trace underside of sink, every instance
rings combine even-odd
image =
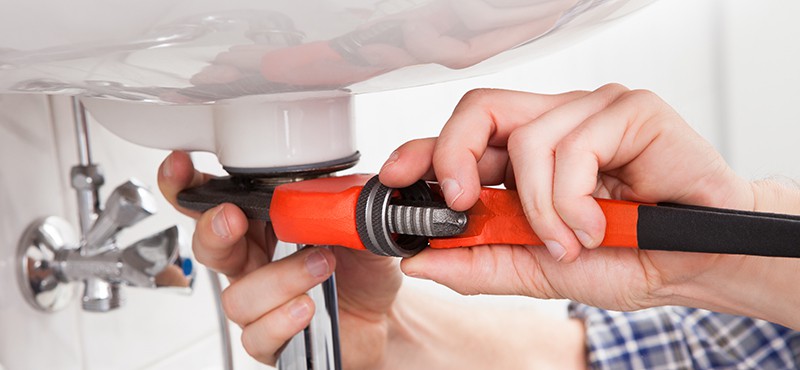
[[[219,1],[149,2],[76,0],[68,3],[45,0],[6,3],[0,19],[4,32],[0,32],[0,92],[13,92],[79,95],[163,104],[203,104],[242,96],[307,91],[345,90],[356,93],[409,87],[490,72],[569,43],[571,39],[654,1],[650,0],[344,0],[311,1],[285,0],[259,1],[243,0]]]
[[[605,24],[649,4],[654,0],[339,0],[312,1],[286,0],[259,1],[249,0],[214,1],[150,2],[76,0],[68,4],[49,0],[8,3],[0,15],[0,24],[10,32],[0,32],[0,93],[58,94],[80,96],[92,116],[122,138],[145,146],[173,150],[209,151],[216,154],[224,166],[237,171],[347,161],[356,156],[350,103],[353,94],[412,87],[488,73],[514,65],[565,45]]]

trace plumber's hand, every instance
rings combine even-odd
[[[369,253],[340,248],[307,248],[282,260],[270,262],[275,243],[274,235],[262,222],[248,221],[240,209],[230,204],[223,204],[202,214],[181,208],[176,201],[177,194],[183,189],[204,184],[211,176],[194,170],[191,160],[185,152],[173,152],[162,164],[158,174],[159,188],[176,209],[198,221],[192,243],[196,259],[211,269],[226,275],[232,283],[223,293],[223,306],[228,317],[243,328],[241,341],[248,353],[261,362],[274,365],[282,347],[290,338],[308,325],[314,311],[314,302],[304,293],[329,277],[336,267],[339,298],[342,348],[358,348],[358,351],[344,351],[343,362],[346,368],[378,368],[387,339],[386,325],[387,313],[402,282],[396,259],[382,258]]]
[[[734,174],[714,148],[700,137],[665,103],[651,92],[631,91],[619,85],[607,85],[593,92],[578,91],[557,95],[546,95],[500,90],[478,90],[468,93],[458,105],[438,138],[412,141],[400,147],[381,170],[381,182],[392,187],[404,187],[421,178],[438,179],[448,204],[455,210],[467,210],[478,200],[480,185],[504,184],[518,190],[527,217],[534,230],[548,247],[499,246],[435,250],[429,249],[403,262],[402,267],[406,273],[434,280],[463,293],[523,294],[537,297],[568,298],[605,308],[631,310],[662,304],[675,293],[673,285],[720,266],[735,266],[743,257],[664,252],[647,252],[624,248],[581,249],[596,247],[603,238],[606,220],[593,196],[648,202],[669,201],[679,203],[753,210],[754,200],[751,185]]]

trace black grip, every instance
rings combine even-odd
[[[749,255],[779,257],[800,257],[800,217],[796,216],[721,209],[670,204],[661,204],[657,206],[641,205],[638,209],[637,237],[639,249]]]

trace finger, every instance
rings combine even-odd
[[[159,169],[157,179],[159,188],[166,199],[175,209],[188,216],[196,219],[200,217],[200,212],[194,211],[181,207],[177,201],[177,196],[180,191],[201,185],[210,179],[210,175],[199,172],[194,169],[190,156],[186,152],[178,151],[174,151],[163,161]]]
[[[436,141],[436,138],[425,138],[423,139],[418,139],[407,142],[402,145],[392,153],[382,167],[379,173],[381,183],[389,187],[398,188],[406,187],[421,179],[429,180],[433,180],[433,172],[431,166],[431,158]]]
[[[542,276],[543,267],[557,264],[544,248],[506,245],[493,245],[468,248],[438,249],[427,249],[412,257],[401,260],[401,270],[409,276],[432,280],[465,295],[483,294],[528,295],[540,298],[561,298]]]
[[[431,181],[436,179],[431,165],[432,155],[435,145],[436,138],[414,140],[404,144],[393,152],[382,167],[379,175],[382,183],[387,186],[397,188],[406,187],[421,179]],[[477,165],[480,182],[484,185],[498,185],[505,180],[506,173],[505,169],[508,163],[508,156],[505,148],[488,147]]]
[[[553,183],[555,167],[555,148],[561,140],[590,116],[603,109],[628,89],[618,85],[606,85],[589,94],[566,103],[543,114],[532,122],[514,131],[508,139],[508,151],[515,175],[516,185],[524,211],[533,230],[545,244],[553,257],[560,261],[571,262],[580,254],[581,245],[572,230],[562,221],[553,204]]]
[[[331,251],[323,248],[315,247],[302,250],[286,258],[273,262],[250,273],[229,286],[223,293],[222,297],[223,307],[226,314],[231,320],[241,325],[247,325],[259,318],[265,313],[273,310],[295,297],[302,294],[322,282],[330,276],[334,270],[335,260]]]
[[[491,146],[504,147],[511,131],[530,121],[547,111],[586,94],[586,92],[574,92],[558,95],[543,95],[513,91],[480,89],[468,92],[458,104],[436,143],[432,158],[432,165],[443,190],[448,205],[455,210],[461,211],[470,208],[478,199],[480,187],[480,176],[477,164],[485,154],[487,147]]]
[[[257,360],[268,365],[274,366],[280,351],[284,345],[288,341],[296,334],[308,326],[315,310],[314,302],[307,295],[302,294],[274,310],[269,312],[254,322],[244,327],[241,336],[242,344],[247,353]]]
[[[230,278],[235,279],[244,273],[251,256],[249,243],[254,242],[244,236],[249,227],[247,218],[239,208],[231,204],[222,204],[203,213],[197,221],[193,238],[193,251],[197,260],[209,268],[226,275]],[[257,246],[253,246],[252,250],[259,250]],[[256,262],[266,263],[266,260]]]
[[[598,246],[603,239],[607,220],[592,195],[597,190],[597,175],[601,168],[605,167],[613,160],[617,162],[615,166],[623,165],[640,155],[657,136],[636,129],[652,117],[653,108],[661,105],[656,101],[644,101],[646,93],[635,91],[622,95],[605,109],[589,118],[563,140],[556,149],[556,157],[553,198],[555,207],[563,221],[571,228],[584,246],[590,248]],[[635,140],[626,140],[626,136],[629,136]]]

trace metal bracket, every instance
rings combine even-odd
[[[47,217],[34,222],[27,228],[19,242],[17,251],[18,271],[18,281],[23,296],[36,309],[46,312],[53,312],[65,307],[76,295],[76,284],[62,281],[59,277],[57,257],[58,252],[78,245],[76,234],[68,222],[58,217]]]

